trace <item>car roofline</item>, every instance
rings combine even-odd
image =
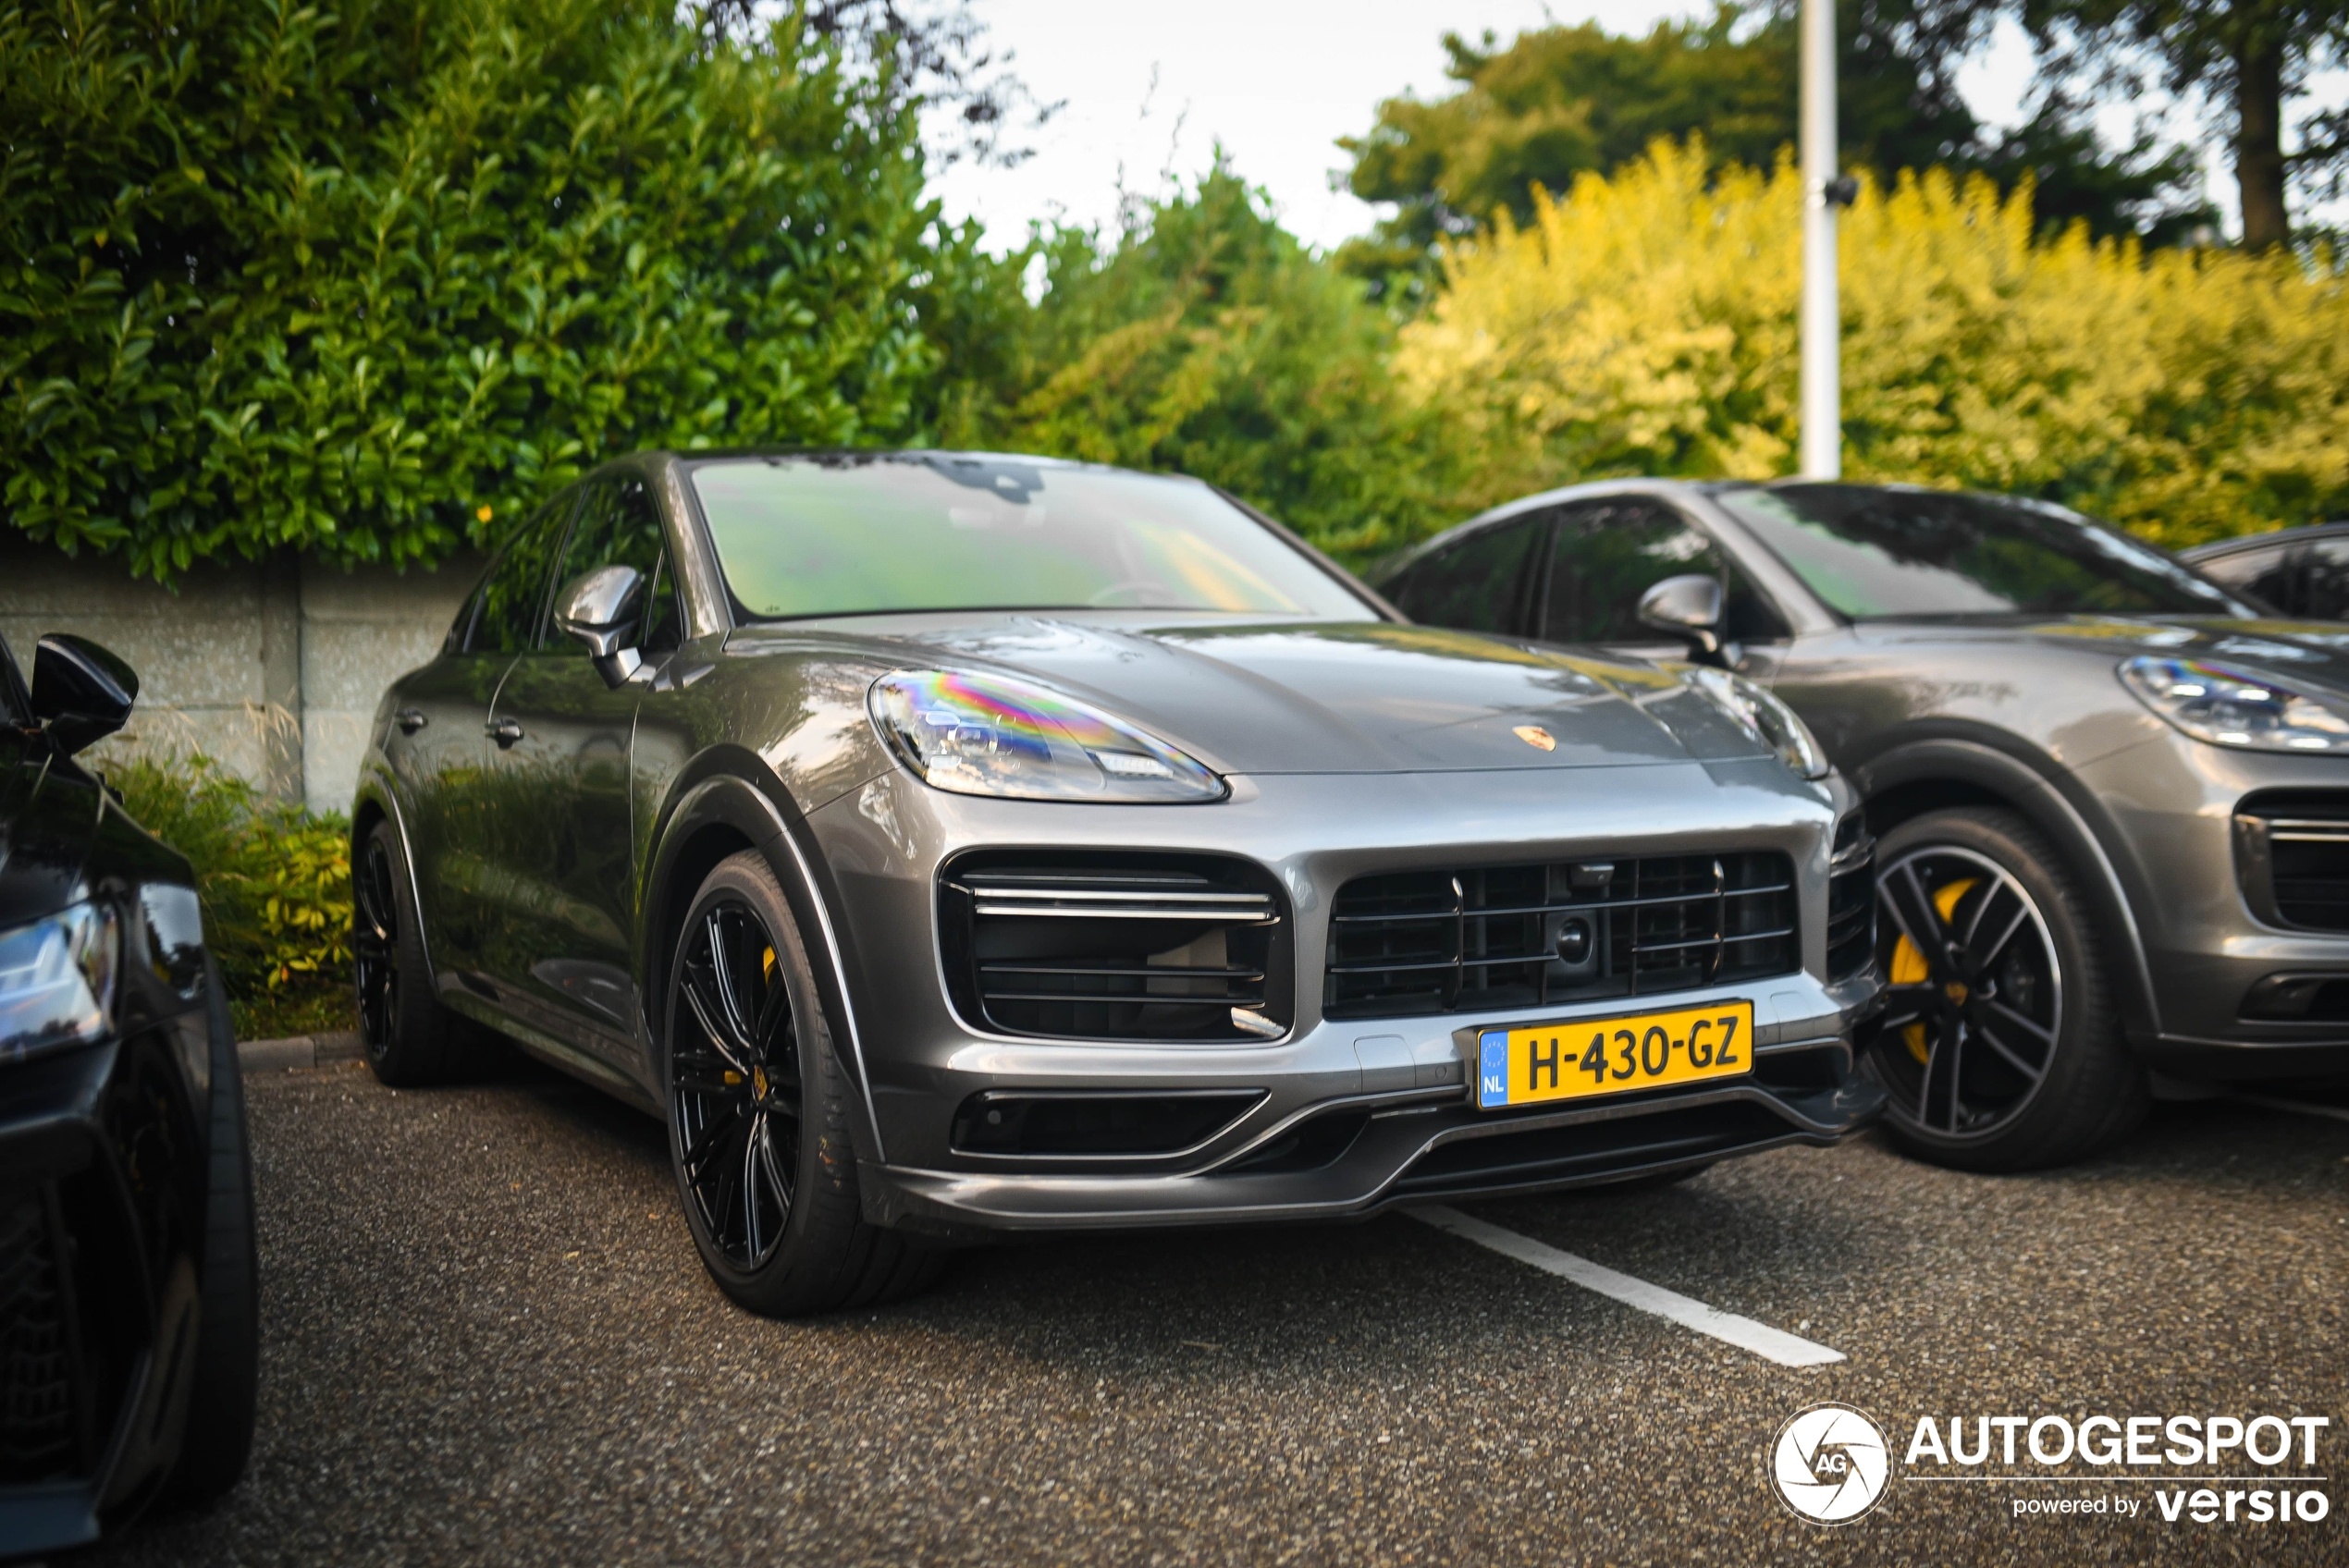
[[[2349,519],[2335,519],[2208,542],[2175,553],[2191,564],[2262,547],[2319,539],[2349,536]]]

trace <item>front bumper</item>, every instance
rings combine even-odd
[[[1146,1173],[936,1170],[867,1164],[859,1173],[868,1219],[935,1233],[1119,1229],[1366,1217],[1399,1203],[1565,1190],[1686,1170],[1789,1144],[1829,1146],[1876,1119],[1884,1092],[1851,1071],[1849,1023],[1869,1002],[1840,1017],[1837,1035],[1809,1035],[1820,1020],[1805,1020],[1801,1037],[1758,1046],[1754,1071],[1746,1078],[1543,1109],[1483,1113],[1470,1105],[1466,1087],[1334,1096],[1272,1121],[1231,1151],[1197,1170]]]
[[[2081,768],[2077,778],[2110,815],[2116,863],[2127,879],[2153,989],[2155,1034],[2136,1042],[2139,1055],[2153,1068],[2181,1077],[2238,1081],[2349,1073],[2349,932],[2298,927],[2276,917],[2273,897],[2263,896],[2254,833],[2247,836],[2236,820],[2248,802],[2336,800],[2349,813],[2349,781],[2338,760],[2229,750],[2169,734]],[[2254,995],[2263,983],[2290,978],[2320,982],[2338,977],[2331,1016],[2264,1017]]]
[[[144,1506],[176,1462],[193,1366],[203,1215],[201,1126],[180,1061],[203,1047],[203,1009],[118,1041],[77,1048],[6,1068],[7,1113],[0,1121],[0,1276],[8,1294],[16,1354],[0,1372],[8,1384],[5,1459],[0,1461],[0,1557],[50,1552],[87,1544]]]
[[[1396,1202],[1599,1184],[1792,1143],[1830,1145],[1873,1119],[1882,1096],[1852,1075],[1851,1032],[1880,996],[1874,967],[1832,986],[1823,981],[1829,839],[1845,797],[1793,779],[1774,763],[1765,767],[1620,768],[1568,780],[1531,774],[1262,778],[1218,808],[1055,807],[947,796],[899,777],[883,778],[811,818],[840,889],[857,1013],[855,1058],[875,1115],[859,1180],[873,1221],[943,1234],[1187,1225],[1363,1216]],[[1412,864],[1490,864],[1759,846],[1789,853],[1803,909],[1802,968],[1745,983],[1529,1010],[1332,1021],[1322,1013],[1322,966],[1335,891],[1352,876]],[[967,850],[1025,844],[1070,849],[1184,851],[1248,858],[1277,878],[1294,913],[1297,991],[1287,1033],[1270,1042],[1183,1044],[1027,1038],[977,1029],[949,1005],[936,932],[937,869]],[[1470,1104],[1468,1045],[1479,1029],[1617,1016],[1638,1006],[1692,1007],[1734,998],[1753,1005],[1755,1065],[1746,1077],[1583,1102],[1484,1113]],[[1094,1158],[977,1154],[952,1131],[978,1096],[992,1095],[1203,1095],[1239,1093],[1247,1109],[1176,1153]]]

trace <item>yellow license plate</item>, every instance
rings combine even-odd
[[[1745,1074],[1750,1069],[1752,1003],[1733,999],[1697,1007],[1483,1032],[1479,1040],[1478,1105],[1484,1109],[1617,1094]]]

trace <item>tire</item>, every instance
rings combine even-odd
[[[353,872],[353,973],[363,1053],[375,1077],[387,1086],[411,1087],[443,1082],[453,1076],[459,1059],[459,1021],[438,1001],[412,913],[418,906],[397,827],[387,819],[378,822],[367,837]]]
[[[1887,1126],[1904,1151],[1936,1164],[1976,1171],[2005,1172],[2058,1166],[2085,1158],[2133,1130],[2150,1105],[2149,1081],[2121,1037],[2092,914],[2068,866],[2034,826],[2009,811],[1965,807],[1925,814],[1894,827],[1878,841],[1878,962],[1888,978],[1887,1011],[1874,1026],[1864,1059],[1867,1072],[1888,1090]]]
[[[234,1037],[218,974],[209,967],[206,974],[212,1083],[204,1247],[197,1350],[179,1459],[157,1502],[165,1510],[193,1508],[212,1502],[233,1488],[246,1466],[255,1429],[259,1341],[258,1285],[250,1152],[245,1105]]]
[[[772,869],[756,851],[745,851],[719,864],[703,883],[685,918],[667,983],[662,1070],[673,1169],[690,1230],[711,1279],[737,1305],[764,1316],[785,1317],[880,1303],[927,1287],[943,1268],[945,1252],[863,1220],[850,1130],[855,1092],[836,1051],[805,943]]]

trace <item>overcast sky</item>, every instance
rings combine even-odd
[[[1448,91],[1440,40],[1446,29],[1472,36],[1488,28],[1505,42],[1522,30],[1596,18],[1617,32],[1643,32],[1657,20],[1710,7],[1667,0],[1187,0],[1178,6],[1082,0],[973,0],[995,46],[1015,52],[1015,69],[1041,101],[1066,100],[1055,119],[1025,139],[1036,154],[1015,169],[955,165],[936,181],[950,217],[978,216],[1002,243],[1023,235],[1030,220],[1106,224],[1114,219],[1119,190],[1153,193],[1167,170],[1187,180],[1208,165],[1219,140],[1244,178],[1271,190],[1285,225],[1311,243],[1328,247],[1369,228],[1378,213],[1330,182],[1347,162],[1334,139],[1368,129],[1381,100],[1408,92],[1433,98]],[[2010,26],[1960,79],[1977,116],[1996,125],[2015,122],[2032,69],[2028,43]],[[2211,196],[2226,210],[2235,205],[2233,184],[2214,157]],[[2109,135],[2125,133],[2134,108],[2118,105],[2107,115]]]

